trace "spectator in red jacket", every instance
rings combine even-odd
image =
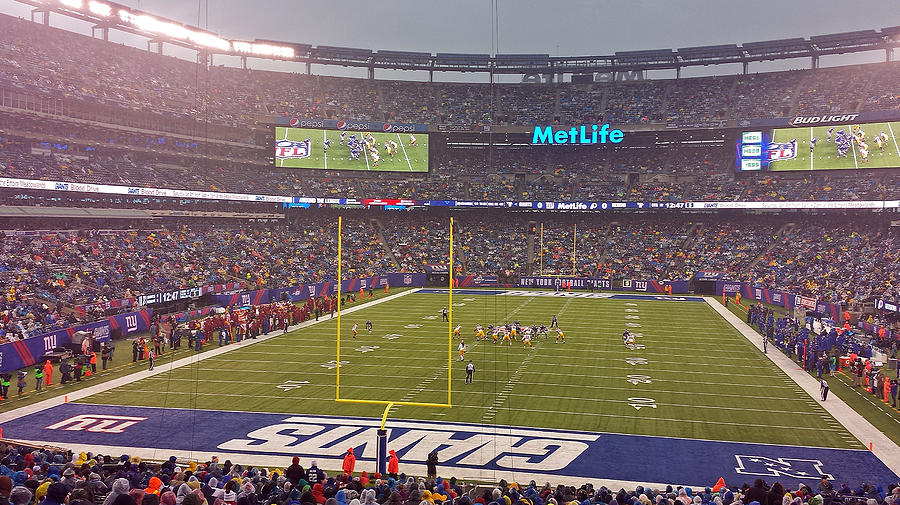
[[[351,446],[347,451],[344,458],[343,462],[342,469],[346,474],[352,474],[354,470],[355,466],[356,459],[353,452],[353,448]]]

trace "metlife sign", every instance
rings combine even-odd
[[[580,126],[567,129],[558,129],[554,131],[554,126],[534,126],[532,145],[563,144],[589,145],[611,143],[616,144],[621,143],[624,138],[624,132],[619,129],[611,129],[608,123],[601,125]]]

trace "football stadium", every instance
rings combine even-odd
[[[611,3],[461,0],[452,4],[387,0],[383,4],[288,2],[209,3],[162,0],[1,0],[0,5],[0,413],[0,505],[229,505],[900,505],[900,146],[900,12],[845,14],[835,2],[743,5],[739,24],[731,2]]]

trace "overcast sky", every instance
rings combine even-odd
[[[548,53],[552,55],[585,55],[608,54],[621,50],[656,49],[757,41],[900,25],[900,9],[888,7],[896,1],[857,4],[853,1],[811,0],[619,0],[499,0],[499,53]],[[455,0],[447,1],[415,0],[208,0],[208,28],[228,38],[260,38],[326,45],[381,49],[437,52],[491,53],[491,0]],[[124,4],[193,25],[207,26],[206,0],[173,0],[120,0]],[[823,65],[883,61],[883,52],[825,58]],[[752,65],[754,71],[808,67],[808,60],[798,60],[784,63]],[[0,0],[0,11],[26,17],[30,8],[13,0]],[[51,23],[89,33],[88,27],[54,16]],[[338,75],[360,75],[358,70],[327,68],[314,71]],[[390,74],[383,72],[381,78],[424,78],[408,72]],[[687,71],[685,75],[701,75],[716,71],[704,67]],[[718,68],[718,73],[740,72],[739,65]],[[119,41],[141,43],[120,36]],[[250,63],[260,69],[264,64]]]

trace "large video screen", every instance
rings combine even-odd
[[[760,131],[744,131],[736,144],[736,169],[743,171],[763,170],[776,171],[857,169],[900,167],[900,149],[896,135],[900,134],[900,122],[886,123],[869,123],[769,129]]]
[[[275,167],[342,170],[356,170],[414,172],[427,172],[429,164],[428,145],[428,135],[423,133],[368,132],[360,131],[297,128],[275,126],[274,131]]]

